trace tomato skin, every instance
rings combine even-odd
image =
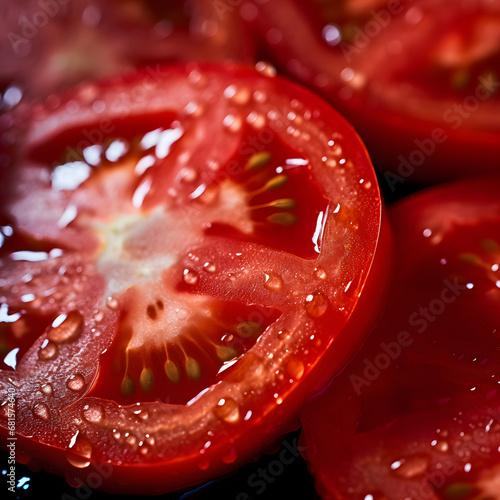
[[[302,414],[304,455],[316,480],[318,492],[325,499],[365,499],[366,495],[394,500],[411,496],[438,499],[495,497],[500,439],[498,420],[498,362],[494,353],[499,349],[496,328],[498,321],[498,236],[500,178],[494,178],[451,184],[428,189],[397,203],[390,208],[389,214],[395,242],[395,273],[385,311],[381,319],[351,363],[323,394],[306,406]]]
[[[13,385],[18,392],[18,447],[37,464],[66,477],[75,485],[79,480],[90,483],[93,471],[103,477],[100,489],[111,492],[150,494],[176,490],[217,477],[251,460],[287,429],[305,398],[345,364],[378,313],[381,301],[380,286],[387,273],[389,241],[380,195],[367,152],[351,126],[320,99],[301,88],[282,79],[262,76],[249,67],[190,64],[186,66],[160,67],[154,85],[148,71],[98,84],[84,85],[62,97],[56,110],[42,106],[34,108],[21,163],[11,175],[17,182],[4,209],[13,216],[15,228],[45,243],[64,243],[64,247],[82,258],[80,273],[87,279],[78,279],[77,313],[72,310],[63,293],[59,304],[74,325],[82,317],[77,340],[59,342],[59,357],[49,359],[45,349],[52,333],[50,328],[35,341],[14,371],[1,372],[2,391]],[[106,274],[96,271],[95,257],[101,242],[95,234],[77,224],[59,225],[60,213],[56,209],[67,195],[88,218],[101,217],[103,222],[125,205],[128,178],[117,168],[102,171],[103,184],[110,178],[117,192],[112,198],[101,188],[99,197],[86,200],[82,194],[100,186],[100,170],[72,193],[46,193],[46,169],[55,159],[45,156],[46,144],[56,144],[71,131],[84,131],[83,137],[107,134],[102,125],[135,124],[151,114],[151,121],[172,111],[189,124],[182,112],[194,96],[209,109],[196,148],[203,154],[222,143],[219,154],[228,162],[232,151],[245,136],[227,134],[220,123],[229,109],[245,116],[257,106],[242,104],[243,111],[221,101],[210,107],[229,85],[246,86],[270,100],[269,109],[283,109],[291,115],[315,117],[308,141],[287,139],[299,153],[310,158],[309,178],[321,185],[332,209],[325,218],[325,230],[318,259],[305,259],[250,241],[224,241],[221,252],[210,241],[198,240],[163,277],[165,282],[181,280],[187,266],[199,275],[193,296],[237,301],[247,306],[269,306],[285,311],[258,340],[209,390],[187,405],[170,405],[156,401],[126,405],[93,395],[92,390],[99,375],[100,356],[119,334],[120,312],[112,305],[105,309]],[[329,137],[334,137],[344,148],[346,168],[340,175],[339,187],[318,154],[324,149],[327,155]],[[265,272],[281,273],[285,284],[293,293],[288,298],[264,287]],[[144,206],[164,200],[166,187],[158,180]],[[270,118],[270,130],[278,137],[289,138],[280,115],[278,127]],[[209,275],[202,267],[206,256],[214,260],[220,272]],[[72,377],[76,370],[86,383],[84,391],[75,390]],[[345,289],[346,299],[341,293],[335,308],[327,301],[334,299],[333,288]],[[164,182],[173,182],[176,165],[159,177]],[[91,104],[97,99],[105,103],[104,111],[96,112]],[[187,206],[184,213],[201,217],[204,212]],[[149,84],[148,100],[134,91]],[[34,210],[33,199],[49,208],[45,212]],[[52,384],[54,398],[45,397],[47,380]],[[9,288],[8,305],[21,299]],[[288,107],[292,100],[299,107],[292,114]],[[171,293],[187,293],[178,284]],[[77,114],[71,112],[75,102],[80,106]],[[227,276],[235,276],[229,289]],[[57,302],[49,314],[57,315]],[[176,196],[176,203],[184,202],[183,196]],[[0,431],[6,437],[4,419]],[[194,162],[203,176],[206,171]],[[101,472],[110,466],[113,473]],[[96,310],[105,312],[99,319]],[[194,249],[199,258],[192,260]]]
[[[500,153],[499,140],[500,134],[498,88],[498,76],[491,76],[488,91],[482,88],[485,76],[480,72],[489,66],[493,72],[498,65],[499,44],[495,41],[486,51],[487,66],[479,56],[476,62],[463,64],[471,66],[470,80],[464,89],[447,86],[449,74],[441,75],[434,59],[455,60],[456,54],[443,48],[448,34],[451,40],[455,32],[464,32],[464,46],[472,45],[469,31],[474,31],[474,22],[498,23],[498,5],[494,1],[489,7],[480,2],[472,2],[457,9],[456,2],[378,2],[356,7],[347,1],[337,5],[319,1],[313,10],[309,3],[298,0],[272,0],[261,5],[259,18],[254,22],[265,41],[269,57],[276,61],[279,69],[316,91],[332,104],[352,122],[365,142],[376,167],[392,191],[407,179],[416,183],[429,184],[448,180],[495,174]],[[347,37],[329,46],[321,32],[326,26],[352,31],[353,41]],[[413,27],[407,19],[418,17],[418,21]],[[357,17],[356,8],[364,12]],[[396,49],[400,51],[396,54],[389,52]],[[482,167],[470,168],[478,163]],[[480,32],[488,28],[476,28]]]

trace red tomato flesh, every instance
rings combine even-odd
[[[159,68],[154,79],[148,71],[102,83],[84,85],[28,110],[21,105],[11,119],[28,130],[17,135],[18,163],[6,173],[2,212],[8,228],[0,271],[4,370],[0,372],[2,398],[12,389],[16,395],[16,432],[19,456],[31,464],[66,476],[71,484],[89,481],[93,473],[100,473],[104,491],[148,494],[176,490],[219,476],[252,459],[288,428],[302,402],[349,359],[378,313],[386,268],[388,245],[380,195],[371,163],[360,139],[344,119],[315,96],[293,84],[244,66],[191,65]],[[0,431],[7,436],[8,410],[2,406]]]
[[[497,173],[500,154],[500,77],[498,70],[500,63],[500,2],[436,0],[401,1],[338,1],[270,0],[266,2],[255,2],[259,9],[255,24],[265,42],[267,53],[280,70],[312,88],[331,103],[351,121],[365,142],[376,167],[392,189],[409,179],[413,182],[426,183]]]
[[[500,466],[499,320],[500,278],[500,180],[496,178],[435,188],[406,199],[393,206],[389,212],[394,234],[397,272],[383,317],[351,364],[334,380],[329,389],[304,410],[302,421],[307,449],[305,453],[323,498],[359,500],[368,498],[394,500],[405,498],[462,499],[498,498]]]

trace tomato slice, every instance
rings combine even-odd
[[[500,403],[498,362],[500,278],[499,266],[500,236],[500,179],[495,179],[453,184],[422,192],[394,205],[389,212],[394,231],[397,271],[386,309],[380,322],[353,361],[324,394],[304,410],[302,421],[307,448],[306,454],[323,498],[346,499],[378,499],[399,500],[404,498],[455,499],[497,498],[500,467]]]
[[[388,246],[380,196],[371,163],[361,141],[346,121],[316,96],[286,81],[242,66],[191,65],[161,68],[160,79],[152,79],[148,71],[99,84],[82,85],[60,99],[55,110],[51,102],[33,107],[19,165],[9,170],[3,211],[7,232],[1,267],[4,367],[0,374],[3,399],[15,393],[17,452],[76,483],[100,474],[102,489],[114,492],[158,493],[185,487],[219,475],[245,463],[286,430],[304,399],[345,364],[376,317],[386,270]],[[8,405],[3,405],[1,433],[8,434]],[[24,118],[26,114],[22,106],[16,111]]]
[[[499,97],[500,29],[499,2],[470,1],[458,4],[449,0],[389,1],[382,0],[329,2],[318,0],[314,3],[297,0],[270,0],[266,2],[255,2],[260,10],[255,22],[266,42],[268,53],[286,73],[305,83],[327,99],[352,122],[366,143],[375,165],[391,188],[397,188],[404,180],[427,183],[496,172],[500,153],[500,104]]]
[[[157,63],[177,61],[220,61],[225,60],[254,61],[254,45],[253,38],[235,9],[222,9],[217,3],[210,0],[160,2],[153,0],[113,0],[100,5],[88,0],[73,2],[54,0],[24,0],[20,2],[9,1],[2,4],[0,27],[5,35],[0,46],[0,56],[3,63],[0,69],[0,87],[6,90],[5,106],[10,107],[23,93],[26,98],[44,98],[52,93],[87,79],[102,78],[131,71],[130,67],[143,66],[155,73]]]

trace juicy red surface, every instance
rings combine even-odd
[[[17,397],[19,450],[34,457],[32,461],[78,483],[100,464],[112,462],[113,474],[101,485],[106,491],[146,493],[175,490],[218,477],[248,462],[289,426],[303,400],[333,371],[342,367],[378,312],[387,248],[385,227],[383,245],[375,257],[383,216],[380,196],[368,154],[350,126],[315,96],[295,85],[241,66],[189,65],[161,69],[162,84],[146,101],[130,98],[125,119],[115,106],[125,92],[132,93],[149,75],[140,71],[132,77],[83,87],[34,108],[28,136],[18,135],[21,162],[9,171],[2,208],[12,235],[2,254],[2,300],[11,316],[18,311],[25,320],[40,319],[27,352],[10,327],[6,330],[10,352],[18,346],[17,368],[2,371],[0,382],[2,391],[19,382]],[[179,129],[177,119],[183,131],[163,158],[159,152],[145,172],[137,168],[138,157],[151,152],[137,139],[154,128]],[[85,157],[86,147],[102,144],[101,154],[119,138],[132,147],[119,160],[103,159],[96,164]],[[178,387],[166,388],[163,343],[173,342],[169,355],[179,368],[186,361]],[[54,180],[65,167],[79,174],[84,159],[88,175],[77,187],[63,187]],[[220,343],[231,332],[230,346],[240,351],[229,360],[212,357],[210,342]],[[143,392],[132,397],[121,381],[126,373]],[[263,165],[250,165],[259,151],[269,156]],[[149,178],[149,189],[139,201],[135,195]],[[14,111],[14,120],[27,116],[26,106]],[[150,390],[151,377],[143,370],[149,367],[159,385]],[[132,352],[126,372],[123,350]],[[156,322],[160,310],[174,313]],[[249,327],[255,331],[250,337],[237,329]],[[154,109],[149,127],[144,114]],[[242,92],[231,99],[231,85]],[[186,363],[195,356],[200,369]],[[259,314],[264,320],[248,326]],[[16,251],[32,252],[21,259]],[[110,119],[104,131],[101,120]]]
[[[377,168],[392,191],[410,178],[412,182],[426,184],[496,172],[500,127],[497,70],[500,54],[498,39],[493,38],[499,27],[497,2],[485,4],[479,1],[461,3],[440,1],[358,3],[354,2],[307,2],[303,0],[270,0],[260,6],[260,16],[254,22],[265,41],[265,55],[275,61],[280,70],[316,91],[343,113],[353,124],[365,142]],[[328,42],[325,28],[338,35]],[[485,40],[491,44],[485,49]]]
[[[500,248],[500,207],[497,196],[500,185],[499,179],[440,188],[416,196],[393,207],[390,213],[395,237],[396,273],[384,315],[366,343],[351,363],[324,394],[304,410],[303,420],[307,449],[305,454],[326,498],[358,500],[370,495],[391,500],[428,492],[428,498],[455,498],[454,493],[462,492],[460,498],[471,498],[467,492],[486,492],[480,484],[491,470],[499,465],[500,426],[498,421],[500,366],[498,359],[499,342]]]

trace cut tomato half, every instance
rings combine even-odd
[[[500,471],[499,313],[500,287],[500,178],[444,186],[418,194],[393,206],[389,213],[394,233],[397,271],[385,313],[365,345],[345,371],[335,380],[327,391],[305,408],[302,418],[307,458],[323,498],[341,500],[426,498],[434,500],[498,498]]]
[[[458,3],[450,0],[386,1],[373,0],[360,2],[348,0],[338,2],[291,0],[270,0],[255,3],[260,12],[254,21],[262,35],[269,55],[283,71],[312,88],[327,99],[351,121],[365,142],[376,167],[390,188],[395,189],[408,179],[414,182],[425,183],[496,173],[500,154],[500,76],[498,72],[500,57],[500,2],[495,0],[488,2],[477,0]]]
[[[15,395],[17,456],[67,477],[71,484],[86,483],[99,473],[101,489],[114,492],[157,493],[186,487],[225,473],[253,458],[285,430],[306,397],[346,363],[378,313],[388,252],[381,198],[369,158],[358,136],[342,117],[314,95],[282,79],[246,67],[193,64],[162,68],[159,81],[142,71],[129,78],[82,86],[60,98],[57,108],[47,104],[33,108],[20,164],[9,170],[2,212],[5,238],[0,275],[2,286],[2,402]],[[2,405],[2,435],[8,437],[9,405]]]

